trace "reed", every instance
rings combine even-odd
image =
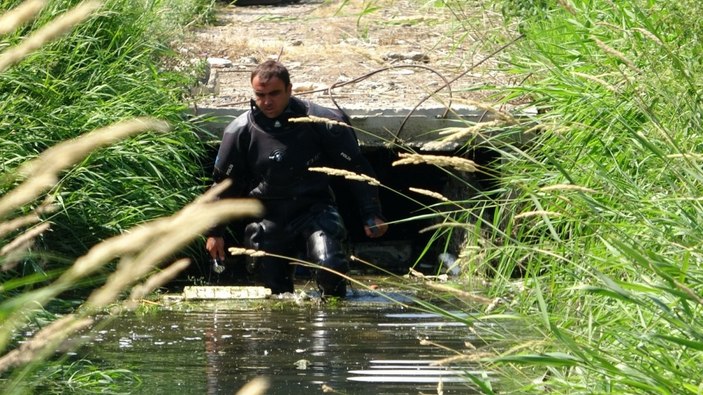
[[[502,42],[519,31],[525,38],[507,52],[502,65],[516,74],[521,83],[503,86],[495,104],[475,103],[479,108],[494,109],[515,102],[534,106],[540,111],[527,119],[495,111],[495,120],[444,131],[439,146],[466,140],[488,129],[534,136],[528,144],[519,146],[496,138],[484,139],[482,147],[496,154],[497,187],[465,201],[446,202],[434,191],[410,190],[439,200],[426,213],[404,220],[435,218],[436,243],[451,229],[467,231],[460,255],[469,277],[485,286],[485,296],[437,284],[432,277],[404,284],[454,296],[451,305],[473,314],[468,319],[428,303],[423,308],[469,324],[477,320],[519,321],[522,333],[494,330],[484,347],[451,359],[479,361],[501,376],[502,393],[700,393],[702,259],[700,150],[701,144],[700,55],[700,2],[691,0],[654,3],[636,0],[535,2],[523,0],[500,0],[506,28],[495,38],[460,20],[468,35],[482,35],[481,46]],[[180,120],[179,75],[153,73],[153,61],[164,44],[151,40],[169,32],[155,10],[113,0],[79,26],[57,30],[62,36],[28,56],[24,51],[7,58],[0,80],[0,92],[11,92],[0,103],[0,120],[8,137],[0,152],[6,173],[0,185],[3,197],[3,267],[12,263],[36,268],[36,275],[19,278],[3,275],[2,290],[10,295],[0,305],[3,321],[0,366],[13,370],[10,389],[26,390],[31,372],[70,334],[90,323],[91,313],[113,305],[116,311],[134,309],[135,301],[171,277],[188,262],[181,260],[154,277],[148,278],[217,217],[257,212],[255,205],[220,205],[196,198],[201,190],[191,182],[202,166],[195,160],[203,150],[189,125]],[[171,130],[159,133],[146,132],[85,151],[50,174],[19,173],[20,165],[63,141],[69,141],[89,130],[147,114],[170,124]],[[84,279],[104,271],[111,274],[83,308],[41,332],[20,351],[10,336],[42,311],[35,308]],[[53,2],[48,6],[36,2],[1,19],[4,35],[26,25],[27,32],[38,32],[51,16],[70,9],[67,3]],[[464,158],[436,157],[407,152],[394,165],[430,164],[456,172],[490,171]],[[36,264],[51,255],[21,254],[33,241],[36,249],[78,258],[58,261],[65,272]],[[480,392],[496,393],[490,379],[471,377]],[[20,45],[23,34],[17,33],[2,38],[5,45]],[[56,212],[44,211],[43,195],[54,197]],[[335,176],[360,177],[331,169],[319,169]],[[165,247],[144,252],[144,247],[158,242]],[[445,2],[454,12],[466,4]],[[37,287],[33,292],[19,292],[25,286]],[[49,224],[55,232],[47,232],[39,224]],[[247,250],[232,253],[258,254]]]
[[[86,1],[56,18],[50,23],[41,28],[25,39],[19,44],[11,48],[6,50],[0,54],[0,73],[4,72],[11,66],[17,63],[46,44],[69,32],[72,28],[89,17],[96,9],[100,7],[101,3],[96,1]],[[17,12],[21,14],[17,18],[22,18],[26,18],[25,11],[29,10],[27,14],[35,12],[36,5],[30,3]],[[20,19],[19,22],[24,22]]]
[[[519,128],[535,130],[535,123],[542,125],[529,144],[521,146],[488,142],[487,146],[502,159],[496,162],[501,185],[483,198],[494,207],[491,218],[477,218],[484,239],[478,271],[490,277],[489,294],[504,296],[506,302],[491,309],[492,314],[516,314],[540,339],[482,359],[504,378],[507,393],[613,393],[694,394],[700,392],[701,324],[701,227],[700,181],[703,177],[697,158],[701,140],[700,100],[701,66],[691,60],[702,46],[693,36],[700,33],[699,2],[664,2],[654,7],[640,1],[560,1],[556,4],[506,0],[500,2],[509,22],[516,23],[526,39],[510,50],[505,66],[524,78],[522,85],[505,88],[504,100],[529,103],[541,111],[527,121],[518,120]],[[510,275],[519,269],[519,281]]]
[[[203,148],[191,126],[182,120],[176,75],[154,76],[152,63],[155,55],[161,53],[154,33],[176,32],[165,27],[170,23],[183,26],[187,17],[210,3],[179,1],[184,10],[162,14],[160,7],[177,5],[154,2],[146,10],[127,2],[83,2],[73,6],[71,1],[27,1],[0,15],[3,50],[0,54],[0,91],[4,92],[0,122],[3,126],[2,173],[0,180],[0,288],[4,294],[0,304],[0,377],[4,393],[26,393],[60,384],[43,375],[60,360],[57,350],[71,350],[65,341],[81,331],[93,329],[95,313],[131,311],[139,305],[139,300],[165,284],[190,263],[184,258],[161,270],[162,266],[221,219],[246,216],[261,210],[256,202],[213,202],[211,193],[201,196],[197,187],[169,189],[178,185],[185,186],[200,167],[198,156]],[[104,284],[91,291],[82,307],[59,317],[45,310],[61,293],[100,283],[102,277],[115,263],[117,268]],[[130,376],[131,371],[105,370],[99,374],[74,373],[68,380],[82,377],[82,387],[90,387],[105,377]],[[93,225],[76,228],[70,226],[80,217],[85,225],[103,220],[107,214],[118,227],[109,232],[95,232]],[[36,329],[23,343],[16,342],[18,332],[31,329],[38,316],[47,316],[52,323]],[[129,204],[119,200],[120,186],[138,193],[129,195]],[[51,249],[54,243],[66,244],[65,255]],[[81,246],[95,242],[88,252]],[[84,192],[101,189],[107,193]]]
[[[372,177],[362,174],[360,174],[341,169],[337,169],[324,167],[312,167],[308,169],[310,171],[324,173],[333,176],[340,176],[346,179],[368,183],[370,185],[379,186],[380,182]]]
[[[5,92],[0,108],[0,119],[7,143],[0,148],[5,174],[16,174],[18,165],[60,142],[69,141],[86,131],[124,120],[148,116],[170,123],[169,132],[141,133],[134,138],[120,141],[95,151],[53,185],[48,195],[55,198],[56,211],[46,218],[54,223],[54,232],[45,233],[40,240],[41,249],[51,252],[52,257],[33,254],[20,264],[19,270],[53,270],[82,255],[89,246],[147,220],[170,214],[182,207],[200,193],[203,188],[192,181],[194,177],[202,177],[207,143],[199,138],[199,125],[185,121],[182,91],[194,78],[186,72],[176,73],[155,64],[160,61],[166,63],[171,52],[166,44],[176,39],[188,24],[204,19],[199,13],[208,11],[212,2],[196,0],[141,2],[114,0],[105,3],[73,27],[64,19],[61,29],[50,29],[56,16],[65,15],[76,3],[80,9],[98,4],[67,1],[52,1],[30,20],[25,20],[22,28],[1,38],[5,45],[1,57],[11,54],[32,36],[43,31],[60,31],[39,48],[0,75],[0,91]],[[17,179],[5,177],[0,182],[0,191],[5,194],[17,186]],[[35,174],[33,182],[41,181]],[[48,177],[43,183],[52,184]]]
[[[46,0],[29,0],[22,3],[13,9],[9,10],[0,16],[0,35],[11,33],[24,24],[30,21],[43,9],[46,4]]]
[[[36,369],[36,365],[51,355],[67,339],[77,331],[89,327],[93,322],[90,316],[100,312],[110,304],[121,303],[128,309],[135,308],[134,299],[142,296],[162,285],[187,266],[187,262],[180,261],[163,271],[154,273],[159,265],[218,222],[231,220],[239,217],[260,215],[262,208],[256,201],[231,202],[227,201],[212,201],[220,189],[228,187],[226,182],[218,189],[213,189],[172,216],[141,225],[136,229],[104,241],[91,249],[85,256],[80,258],[53,283],[25,292],[0,304],[0,310],[3,315],[3,324],[0,333],[0,349],[7,352],[0,359],[0,372],[21,368]],[[34,336],[19,347],[6,351],[10,345],[10,338],[27,323],[37,311],[37,306],[43,306],[63,292],[71,288],[115,259],[119,259],[119,264],[103,286],[94,290],[78,312],[67,315],[39,331]],[[40,164],[49,163],[56,164],[51,158],[68,158],[57,165],[64,168],[103,144],[105,140],[114,141],[120,136],[127,136],[136,132],[143,132],[144,123],[161,127],[161,123],[139,120],[127,124],[132,128],[121,133],[114,133],[116,127],[109,127],[86,135],[48,150],[23,168],[28,169],[40,169]],[[15,240],[22,240],[17,244],[24,245],[49,228],[48,222],[43,224],[26,232]],[[7,388],[19,391],[26,383],[22,378],[24,374],[17,374],[18,378],[10,381]],[[126,303],[121,302],[121,294],[132,287],[132,298]],[[134,287],[137,282],[146,277],[150,277],[145,283]],[[26,201],[14,199],[19,208]],[[118,125],[120,130],[126,129],[124,125]],[[13,242],[5,246],[15,247]]]

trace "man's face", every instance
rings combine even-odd
[[[254,93],[254,98],[257,105],[266,117],[271,118],[276,118],[284,111],[288,104],[292,91],[292,86],[286,86],[281,79],[274,77],[265,82],[261,82],[258,76],[255,76],[252,81],[252,86]]]

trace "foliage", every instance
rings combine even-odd
[[[199,197],[192,182],[202,148],[191,126],[182,119],[179,90],[186,81],[174,74],[153,69],[157,55],[163,55],[152,20],[159,19],[159,4],[167,7],[173,3],[112,2],[105,5],[98,2],[39,2],[3,2],[3,38],[0,59],[0,92],[2,99],[0,148],[3,160],[0,176],[0,323],[0,381],[4,394],[73,390],[107,392],[133,386],[138,380],[129,370],[100,368],[83,362],[65,363],[60,354],[75,345],[65,341],[95,323],[95,316],[106,311],[114,314],[135,309],[143,297],[169,281],[189,264],[188,260],[179,260],[164,269],[158,267],[219,221],[257,213],[260,207],[229,202],[213,203],[211,194]],[[80,306],[58,303],[57,297],[77,287],[92,287],[87,299]],[[29,271],[26,264],[35,264],[43,259],[55,259],[56,268],[36,266]],[[30,12],[18,13],[13,10],[28,4]],[[112,272],[106,280],[97,275],[102,271]],[[163,119],[136,117],[144,114],[157,115]],[[61,310],[61,316],[45,309]],[[42,237],[43,245],[36,246],[37,239]]]
[[[701,5],[698,1],[594,0],[563,0],[534,2],[502,0],[499,5],[507,21],[515,21],[524,38],[505,52],[503,67],[524,82],[503,89],[495,104],[528,103],[535,113],[518,104],[513,114],[494,110],[495,121],[466,127],[484,138],[481,148],[492,152],[498,180],[489,191],[467,200],[437,204],[439,215],[450,219],[438,227],[468,230],[461,261],[469,273],[490,279],[489,297],[477,301],[485,305],[481,319],[521,313],[538,339],[482,358],[511,380],[516,393],[700,393],[702,337],[700,312],[703,304],[701,179],[701,66]],[[171,134],[145,133],[92,153],[69,170],[50,191],[62,209],[50,215],[54,232],[42,236],[42,250],[72,256],[98,240],[179,208],[198,192],[191,179],[201,169],[197,161],[202,149],[189,125],[181,120],[180,88],[190,82],[152,65],[169,51],[165,45],[171,18],[177,26],[189,23],[177,14],[160,14],[162,2],[113,1],[89,22],[33,55],[30,60],[0,74],[0,113],[2,169],[5,176],[0,187],[5,196],[21,182],[13,174],[20,164],[60,142],[81,135],[84,131],[138,115],[158,116],[175,126]],[[27,299],[43,304],[82,279],[50,270],[45,277],[34,275],[3,281],[4,290],[15,290],[58,278],[51,286],[1,303],[3,350],[12,349],[11,334],[22,324],[54,319],[26,307]],[[43,16],[25,28],[2,38],[3,47],[21,42],[21,38],[76,2],[54,1]],[[17,206],[15,214],[30,214],[39,203]],[[485,393],[494,391],[489,382],[474,378]],[[142,259],[140,243],[127,256]],[[185,0],[173,9],[196,10]],[[523,134],[532,137],[528,144],[515,144]],[[38,263],[43,255],[35,254],[25,261]],[[20,383],[27,371],[20,371],[13,378]],[[1,244],[8,245],[18,234],[10,234]],[[376,11],[375,3],[368,3],[365,13]],[[5,10],[20,2],[2,1]],[[517,273],[523,276],[522,282],[511,278]],[[110,255],[101,268],[117,256]],[[458,1],[446,6],[461,7]]]
[[[157,69],[154,65],[171,51],[166,45],[188,22],[201,18],[195,12],[207,11],[209,2],[184,0],[175,2],[111,0],[107,2],[95,16],[74,29],[71,33],[33,53],[31,58],[0,75],[0,122],[3,132],[0,154],[3,171],[9,172],[54,144],[80,135],[88,130],[127,118],[147,115],[166,120],[174,126],[169,134],[144,134],[92,154],[60,180],[50,193],[62,207],[47,219],[53,222],[53,231],[42,235],[42,249],[71,260],[100,240],[140,223],[176,211],[200,192],[200,188],[191,181],[202,172],[201,162],[205,148],[194,130],[195,126],[184,119],[185,108],[181,96],[184,88],[192,82],[181,74]],[[47,23],[55,15],[67,9],[78,1],[52,1],[36,20],[23,29],[2,39],[5,44],[18,42]],[[47,255],[29,260],[26,265],[41,263],[43,259],[56,261]],[[4,192],[16,184],[5,182],[0,187]]]
[[[515,18],[521,20],[529,20],[538,17],[549,10],[555,8],[557,2],[554,0],[504,0],[500,2],[501,4],[501,12],[505,19],[509,21]]]
[[[603,1],[561,1],[526,13],[520,2],[504,1],[505,7],[522,10],[509,16],[520,19],[519,30],[526,38],[510,49],[505,69],[526,78],[520,86],[507,87],[501,103],[528,102],[538,111],[517,124],[534,137],[527,146],[492,140],[487,144],[499,157],[500,186],[484,196],[486,204],[496,209],[485,219],[473,242],[479,243],[482,258],[473,261],[475,271],[490,274],[493,279],[492,293],[502,295],[511,288],[510,274],[519,269],[525,276],[525,291],[516,295],[511,307],[534,319],[550,334],[548,344],[492,359],[508,369],[515,364],[543,368],[521,392],[594,393],[700,393],[701,362],[703,343],[701,315],[703,208],[700,203],[702,172],[700,167],[701,125],[701,4],[697,2]]]
[[[43,368],[36,376],[39,380],[36,384],[37,389],[43,393],[52,394],[59,394],[69,392],[100,393],[122,393],[133,391],[139,387],[141,383],[139,377],[133,372],[127,369],[101,367],[88,360],[79,359],[74,361],[67,361],[60,363],[52,363]]]

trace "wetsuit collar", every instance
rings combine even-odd
[[[282,130],[287,128],[289,124],[288,120],[291,118],[306,116],[307,111],[303,102],[299,99],[291,97],[287,106],[283,112],[277,117],[272,119],[265,116],[252,98],[250,101],[250,110],[257,124],[270,131]]]

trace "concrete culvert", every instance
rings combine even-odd
[[[356,130],[363,154],[370,162],[383,186],[380,190],[385,219],[393,224],[381,239],[368,239],[362,232],[361,220],[349,193],[345,193],[343,178],[333,177],[333,187],[339,208],[349,232],[350,253],[361,260],[352,262],[352,269],[364,273],[378,272],[377,268],[399,274],[406,274],[411,267],[429,275],[441,272],[457,273],[456,260],[467,240],[467,233],[473,226],[457,226],[442,228],[441,223],[462,221],[470,217],[471,204],[482,191],[491,189],[495,180],[487,168],[494,159],[491,151],[480,147],[481,141],[472,138],[472,144],[466,144],[466,139],[440,144],[442,137],[439,131],[485,122],[485,112],[469,109],[443,118],[444,111],[439,108],[433,110],[423,110],[409,117],[401,111],[369,111],[357,110],[350,113],[352,123]],[[424,157],[462,159],[485,168],[477,172],[463,171],[430,163],[393,166],[396,161],[415,152]],[[220,115],[207,127],[218,136],[229,119],[242,113],[232,109],[199,109],[199,113],[208,111]],[[241,243],[241,235],[236,232],[239,224],[232,227],[234,231],[229,242],[234,244]],[[230,262],[227,266],[245,268],[244,258],[239,257],[237,262]],[[235,269],[221,275],[237,277],[239,269]]]

